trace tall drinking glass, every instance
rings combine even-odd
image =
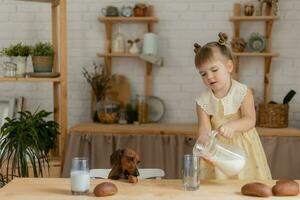
[[[84,195],[88,193],[89,191],[90,183],[90,179],[88,163],[87,159],[83,157],[76,157],[72,159],[71,178],[71,190],[73,195]]]
[[[191,191],[199,189],[200,183],[200,161],[199,157],[192,155],[184,155],[183,168],[183,186],[184,190],[188,190]]]

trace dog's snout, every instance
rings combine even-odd
[[[139,176],[140,175],[138,169],[136,168],[133,175],[135,176]]]

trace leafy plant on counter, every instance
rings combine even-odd
[[[114,75],[109,75],[106,70],[105,66],[102,64],[97,65],[94,61],[93,65],[94,67],[94,72],[90,72],[85,68],[83,68],[83,72],[82,72],[85,78],[92,88],[92,89],[97,101],[100,101],[105,99],[106,92],[111,88],[110,84],[109,84],[111,80],[116,76]]]
[[[14,177],[29,177],[29,169],[32,170],[34,177],[43,176],[43,169],[47,166],[49,170],[49,151],[54,148],[55,148],[57,139],[59,126],[57,122],[50,120],[48,121],[44,119],[53,113],[43,110],[32,113],[28,111],[19,111],[19,117],[14,119],[6,118],[6,121],[1,128],[0,139],[0,169],[5,169],[3,176],[10,180]]]

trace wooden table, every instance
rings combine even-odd
[[[182,184],[181,180],[140,180],[136,185],[121,181],[114,181],[108,180],[115,183],[118,189],[118,193],[113,196],[102,198],[95,198],[91,192],[88,196],[72,196],[70,192],[70,179],[47,178],[41,179],[43,178],[34,179],[30,178],[26,179],[25,178],[15,179],[6,186],[0,190],[0,199],[4,200],[61,200],[76,199],[80,200],[95,199],[120,200],[135,200],[139,199],[144,200],[153,200],[157,199],[161,200],[168,199],[180,200],[178,199],[217,200],[225,199],[228,200],[241,200],[254,199],[256,198],[241,195],[240,190],[241,186],[251,181],[240,181],[236,180],[228,181],[202,181],[201,184],[200,189],[196,191],[184,191],[182,188]],[[292,197],[271,197],[267,200],[278,199],[283,200],[287,199],[291,200],[295,199],[299,200],[300,195]],[[90,191],[92,191],[96,185],[107,180],[94,179],[91,183]],[[274,181],[265,181],[265,183],[271,186],[276,182]]]

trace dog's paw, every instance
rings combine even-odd
[[[138,178],[135,176],[129,175],[128,178],[128,182],[133,183],[137,183],[138,182]]]

